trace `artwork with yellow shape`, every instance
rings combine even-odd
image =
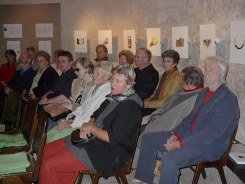
[[[160,32],[160,28],[147,28],[147,47],[151,52],[153,57],[154,56],[161,56],[161,47],[160,40],[161,42]]]
[[[158,41],[157,37],[153,36],[151,40],[150,47],[155,46],[157,45],[159,41]]]

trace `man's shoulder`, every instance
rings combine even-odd
[[[223,94],[225,96],[229,98],[233,98],[236,99],[237,98],[235,94],[226,84],[222,84],[217,90],[217,93]]]
[[[144,68],[140,70],[138,68],[138,71],[142,71],[140,72],[145,73],[153,75],[159,75],[158,72],[152,64],[150,63],[149,65]]]

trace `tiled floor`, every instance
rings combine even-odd
[[[218,174],[216,170],[214,169],[208,169],[207,171],[206,169],[207,177],[205,180],[200,176],[200,178],[198,184],[221,184],[221,182]],[[193,171],[192,171],[188,168],[184,169],[182,169],[181,172],[182,174],[180,178],[179,184],[191,184],[192,179],[193,175]],[[237,178],[228,168],[225,168],[225,173],[227,181],[228,184],[245,184]],[[115,178],[113,177],[111,177],[106,180],[105,181],[102,177],[99,181],[100,184],[117,184],[117,182]],[[127,177],[129,184],[135,184],[130,181],[134,178],[135,171],[133,170]],[[91,184],[91,180],[89,176],[85,176],[84,175],[82,184]],[[160,178],[156,177],[154,179],[154,184],[158,184],[159,179]],[[140,184],[142,183],[137,183]]]

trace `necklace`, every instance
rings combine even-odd
[[[239,50],[243,48],[245,43],[243,36],[239,36],[242,37],[242,44],[240,46],[237,44],[237,40],[238,36],[237,34],[234,40],[234,42],[236,49],[238,49]]]

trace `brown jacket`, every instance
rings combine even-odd
[[[157,100],[149,100],[149,107],[147,108],[159,108],[160,106],[166,98],[172,95],[181,89],[182,89],[183,86],[182,81],[182,76],[178,70],[174,71],[176,72],[173,72],[164,85],[164,89],[161,90],[160,98]],[[155,91],[153,95],[154,96],[156,91]]]

